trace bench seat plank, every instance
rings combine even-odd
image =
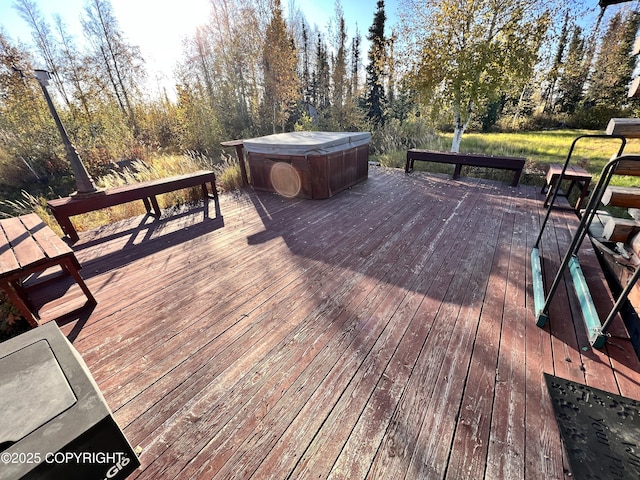
[[[49,228],[43,222],[35,213],[19,217],[44,253],[51,261],[65,256],[70,255],[75,259],[72,249],[59,237]]]
[[[25,289],[22,284],[23,280],[32,274],[41,272],[51,267],[58,266],[65,272],[72,276],[87,298],[89,304],[95,305],[97,303],[78,271],[81,267],[72,249],[67,245],[35,214],[27,215],[0,220],[0,288],[5,291],[10,301],[20,310],[27,321],[34,327],[38,325],[38,315],[30,306]]]
[[[67,197],[50,200],[47,203],[59,224],[72,241],[77,241],[79,238],[70,217],[138,200],[143,200],[147,213],[160,216],[161,212],[155,195],[192,187],[201,187],[205,198],[213,198],[217,200],[217,192],[215,184],[215,175],[213,171],[203,170],[187,174],[117,187],[89,197]],[[209,194],[208,183],[211,189]]]
[[[410,173],[413,169],[414,163],[416,160],[440,163],[456,164],[453,177],[455,179],[460,177],[462,165],[481,167],[510,170],[515,171],[512,186],[517,186],[526,161],[526,159],[519,157],[497,156],[477,154],[470,154],[454,152],[445,152],[417,149],[408,149],[405,167],[405,173]]]
[[[64,209],[71,216],[105,208],[137,200],[147,199],[159,194],[197,186],[210,181],[216,181],[213,172],[203,171],[174,177],[127,185],[106,190],[104,193],[88,197],[65,197],[47,201],[50,207],[58,209]]]
[[[18,217],[2,220],[2,227],[9,244],[18,264],[20,269],[25,269],[31,266],[45,262],[47,258],[43,251],[32,237],[26,228]],[[11,272],[5,272],[7,277]]]
[[[14,254],[8,239],[0,223],[0,278],[5,276],[20,269],[20,266]]]

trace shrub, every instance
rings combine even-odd
[[[372,154],[377,155],[387,154],[398,150],[405,151],[410,148],[426,148],[425,145],[430,145],[437,141],[438,137],[431,127],[428,126],[425,120],[421,117],[411,117],[402,123],[396,119],[392,119],[385,123],[383,127],[373,130],[370,146]]]
[[[0,291],[0,342],[4,341],[28,330],[31,328],[20,312],[11,304],[3,291]]]
[[[626,112],[620,109],[603,106],[594,106],[592,107],[584,107],[577,110],[570,118],[571,125],[579,126],[580,128],[604,130],[611,118],[630,116],[631,112]]]

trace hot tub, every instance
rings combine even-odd
[[[288,197],[299,197],[317,199],[325,199],[367,178],[369,146],[371,136],[370,132],[289,132],[244,140],[244,146],[247,152],[252,185],[258,190],[277,192]]]

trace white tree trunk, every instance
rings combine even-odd
[[[465,122],[462,120],[462,116],[460,110],[456,108],[454,115],[454,132],[452,141],[451,152],[459,152],[460,145],[462,138],[464,132],[470,121],[471,117],[472,108],[472,104],[470,101],[467,107],[466,118]]]
[[[451,152],[453,152],[458,153],[459,151],[461,141],[463,133],[464,133],[464,125],[460,126],[457,125],[454,130],[454,133],[451,148]]]
[[[462,138],[464,132],[468,122],[462,122],[461,116],[459,112],[456,112],[454,122],[454,131],[451,148],[451,152],[459,152],[460,145]]]

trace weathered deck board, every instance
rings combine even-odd
[[[408,255],[415,255],[416,248],[396,248],[396,252],[391,262],[387,262],[390,266],[397,262],[397,255],[401,254],[405,256]],[[436,229],[429,229],[427,224],[422,223],[421,225],[419,222],[419,229],[425,232],[436,231]],[[334,358],[330,362],[335,362],[341,356],[341,351],[336,348],[332,354]],[[384,299],[384,303],[389,304],[389,299],[393,300],[392,304],[396,301],[395,296],[388,293],[385,293],[386,297]],[[326,392],[333,395],[340,395],[340,389],[333,388]],[[353,358],[353,361],[363,363],[359,355]],[[386,314],[378,314],[377,312],[373,314],[380,316],[378,318],[386,318]],[[368,333],[368,337],[371,341],[375,340],[375,336],[373,336]],[[358,349],[362,350],[364,348],[361,344]],[[326,405],[331,405],[331,403],[323,402]],[[406,240],[406,236],[403,235],[403,240]],[[301,444],[296,442],[296,444],[300,445],[304,445],[304,443]],[[441,222],[441,220],[439,219],[436,221]],[[379,264],[376,268],[380,268]],[[398,274],[394,272],[394,276]],[[398,247],[402,247],[399,244]],[[392,281],[390,278],[388,281]],[[317,418],[322,418],[321,416]]]
[[[434,474],[438,468],[434,464],[434,447],[439,447],[438,442],[432,443],[421,436],[439,436],[447,449],[453,426],[451,416],[446,414],[447,407],[441,400],[447,401],[462,391],[468,360],[465,353],[463,359],[456,358],[457,352],[465,352],[463,338],[475,338],[475,325],[464,324],[466,310],[476,305],[479,312],[480,302],[473,301],[483,297],[486,285],[478,271],[482,265],[486,265],[484,256],[492,249],[491,242],[480,243],[477,248],[465,248],[469,239],[463,237],[451,253],[447,252],[440,274],[447,280],[433,282],[416,316],[417,319],[436,316],[433,328],[423,345],[422,351],[389,430],[385,437],[383,448],[379,450],[372,470],[374,478],[387,472],[393,478],[403,477],[407,471],[410,478],[420,477],[419,469],[429,468],[428,475]],[[491,211],[491,206],[479,203],[476,210],[471,209],[471,223],[466,224],[466,231],[489,238],[493,233],[496,219],[486,215]],[[459,273],[447,266],[447,257],[460,255],[463,269]],[[447,462],[443,462],[438,475],[442,475]],[[447,303],[442,307],[440,299],[444,299]],[[422,426],[413,430],[410,425]]]
[[[538,328],[535,323],[533,293],[530,259],[529,253],[534,246],[537,239],[544,214],[542,203],[537,201],[536,195],[528,192],[525,207],[524,227],[526,232],[526,256],[520,263],[526,265],[527,288],[525,294],[525,342],[526,360],[523,366],[525,379],[525,422],[524,479],[549,478],[564,478],[562,448],[559,431],[555,423],[549,421],[554,415],[542,373],[554,371],[554,357],[548,329]],[[545,252],[552,244],[548,237],[539,246]]]
[[[525,478],[525,456],[520,453],[525,451],[526,381],[524,367],[526,360],[525,328],[527,320],[527,311],[523,304],[526,292],[527,271],[519,267],[527,256],[526,225],[523,206],[515,204],[510,213],[512,220],[512,236],[509,251],[508,269],[506,276],[505,301],[495,384],[486,469],[486,476],[490,478]]]
[[[338,477],[346,475],[353,470],[357,477],[359,472],[363,475],[368,471],[356,462],[368,463],[362,449],[372,449],[378,442],[375,438],[380,438],[388,422],[388,418],[383,422],[379,420],[380,426],[368,418],[372,415],[380,414],[390,416],[397,403],[397,396],[402,390],[395,392],[391,388],[399,385],[385,385],[396,378],[404,378],[400,385],[404,384],[410,373],[410,366],[415,363],[420,350],[411,351],[398,339],[392,343],[397,346],[397,353],[409,357],[401,359],[401,365],[408,371],[383,374],[384,362],[376,361],[377,357],[395,359],[394,355],[380,353],[378,349],[384,348],[386,337],[384,333],[379,339],[384,343],[375,345],[370,355],[371,359],[365,359],[362,365],[365,369],[362,373],[366,378],[353,388],[360,388],[339,401],[332,415],[338,417],[326,425],[325,429],[330,431],[327,435],[317,436],[311,448],[318,452],[337,447],[338,461],[331,472]],[[456,294],[460,299],[463,288],[461,283],[451,285],[451,280],[465,281],[466,268],[458,275],[444,268],[432,273],[422,272],[423,278],[441,276],[446,279],[440,284],[448,293],[453,291],[453,297],[450,301],[452,305],[456,305]],[[417,322],[425,322],[428,328],[432,321],[433,329],[450,328],[449,319],[442,309],[430,309],[426,312],[419,307],[413,320]],[[459,235],[450,245],[442,246],[444,257],[440,262],[444,262],[453,255],[463,255],[466,249],[465,234],[473,229],[464,230],[464,223],[459,222]],[[324,476],[325,472],[316,462],[306,462],[304,468],[296,470],[296,474],[305,477],[317,472]],[[353,425],[352,438],[369,438],[369,445],[363,445],[359,442],[349,442],[344,438],[342,444],[334,445],[336,438],[349,433]],[[402,316],[394,315],[390,318],[393,322],[385,332],[403,332],[402,322],[406,321]],[[466,210],[466,202],[461,209],[463,213],[461,221],[474,209]],[[315,459],[322,459],[312,450],[306,454]],[[417,346],[422,347],[425,337],[418,339]],[[438,344],[440,339],[434,338],[434,349]],[[378,378],[384,385],[374,385]],[[429,289],[425,295],[430,296],[434,293]],[[377,367],[378,371],[374,373],[368,370]],[[348,448],[355,443],[355,452]],[[368,384],[363,382],[370,378],[374,378]],[[378,395],[387,397],[377,401]],[[353,434],[357,429],[362,430],[359,434]],[[391,365],[397,369],[401,366]],[[383,408],[381,402],[387,403]],[[450,221],[456,217],[449,217]],[[473,249],[467,251],[473,253]],[[435,294],[436,299],[440,295]]]
[[[466,377],[473,380],[466,385],[463,396],[458,418],[447,471],[447,478],[480,478],[484,473],[491,422],[492,403],[494,398],[497,365],[505,300],[510,246],[513,229],[513,219],[504,212],[509,209],[510,205],[504,205],[498,211],[503,214],[497,229],[497,238],[493,255],[486,258],[487,263],[491,262],[491,268],[487,287],[476,335],[476,339],[471,357],[471,362]]]
[[[567,466],[543,376],[545,372],[640,399],[640,363],[619,324],[602,352],[583,348],[588,344],[574,295],[563,282],[552,306],[550,322],[543,330],[534,325],[529,253],[538,234],[544,198],[536,188],[472,179],[452,180],[445,176],[372,169],[369,180],[323,201],[291,199],[250,191],[220,197],[221,219],[201,208],[158,221],[141,217],[82,234],[75,248],[87,282],[100,303],[93,309],[58,321],[84,358],[130,441],[142,448],[141,467],[132,478],[149,479],[217,478],[565,478]],[[548,286],[578,222],[572,211],[555,209],[541,245]],[[586,241],[580,257],[598,309],[604,313],[612,305],[593,251]],[[43,304],[40,315],[50,319],[69,309],[44,293],[33,298]]]

